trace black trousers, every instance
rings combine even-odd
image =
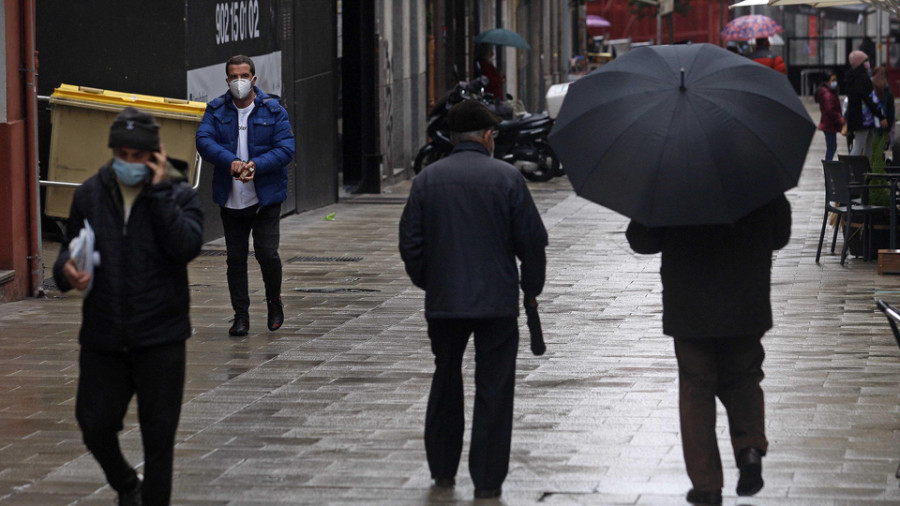
[[[425,428],[425,446],[432,478],[451,478],[456,476],[462,451],[464,428],[464,398],[462,374],[463,355],[470,335],[474,333],[475,351],[475,397],[469,465],[470,474],[476,489],[495,489],[500,488],[508,472],[512,430],[516,356],[518,347],[518,331],[517,318],[494,319],[428,319],[428,332],[436,365],[427,408]]]
[[[248,268],[249,238],[252,232],[255,256],[260,266],[265,288],[266,298],[280,297],[282,278],[282,266],[278,251],[281,233],[279,228],[281,204],[274,204],[263,207],[256,205],[243,209],[237,210],[221,207],[220,214],[222,220],[227,253],[227,277],[231,301],[235,315],[249,318]]]
[[[76,417],[83,435],[83,441],[102,468],[111,487],[117,491],[127,491],[135,486],[136,474],[121,452],[118,436],[123,427],[123,419],[132,396],[137,395],[139,421],[144,452],[143,506],[168,505],[171,493],[175,436],[180,415],[185,375],[185,342],[154,347],[118,353],[102,353],[82,348],[79,359],[80,371],[76,404]]]
[[[675,339],[674,343],[679,371],[679,403],[682,444],[687,473],[695,489],[706,491],[722,489],[723,473],[716,435],[716,397],[721,401],[727,413],[732,448],[735,458],[743,448],[753,447],[765,454],[769,445],[765,436],[764,395],[760,384],[764,377],[762,367],[764,352],[759,336],[700,339]]]

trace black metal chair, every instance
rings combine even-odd
[[[900,325],[900,310],[899,310],[881,299],[876,301],[877,308],[884,313],[891,328],[898,346],[900,348],[900,328],[897,327]],[[896,478],[900,478],[900,468],[899,466],[895,474]]]
[[[850,171],[851,177],[851,181],[855,184],[866,184],[866,174],[871,172],[871,168],[869,158],[863,155],[838,155],[838,160],[843,163],[846,164]]]
[[[815,263],[819,263],[829,211],[840,215],[844,222],[844,238],[841,256],[841,266],[845,264],[851,233],[851,225],[854,215],[863,216],[863,225],[862,229],[865,236],[863,255],[866,260],[870,259],[871,241],[871,216],[877,214],[888,214],[889,208],[885,206],[875,206],[867,204],[867,193],[870,188],[885,188],[885,185],[866,185],[854,183],[848,165],[839,161],[823,161],[826,194],[825,209]],[[838,231],[841,224],[839,221],[836,225],[831,247],[831,252],[833,255]]]
[[[838,160],[849,167],[851,172],[851,180],[856,184],[868,184],[871,178],[868,176],[872,171],[869,158],[863,155],[838,155]],[[900,166],[894,165],[885,165],[884,169],[886,173],[896,173],[900,172]]]

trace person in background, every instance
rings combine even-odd
[[[815,94],[815,100],[819,105],[821,116],[818,129],[824,132],[826,143],[826,151],[825,160],[831,161],[834,157],[837,147],[836,134],[841,131],[844,123],[840,101],[838,95],[838,79],[836,73],[831,72],[828,79],[819,84]]]
[[[485,88],[485,92],[492,94],[497,100],[504,100],[503,87],[503,82],[505,78],[494,65],[492,61],[494,57],[494,46],[491,44],[479,43],[476,48],[477,57],[475,63],[475,77],[484,76],[488,79],[488,83]]]
[[[270,97],[256,86],[255,64],[248,56],[236,55],[225,63],[228,91],[208,104],[196,137],[197,150],[203,158],[214,165],[213,182],[213,199],[220,207],[227,252],[227,277],[234,317],[229,336],[246,336],[249,331],[249,299],[248,276],[249,236],[253,235],[255,257],[259,263],[264,283],[267,308],[267,327],[271,332],[280,328],[284,321],[283,303],[281,298],[282,266],[279,255],[281,203],[286,200],[288,180],[287,167],[295,153],[295,141],[287,112],[275,97]]]
[[[862,155],[871,159],[872,149],[873,132],[876,125],[886,129],[888,125],[879,105],[875,101],[872,81],[869,74],[870,66],[867,55],[863,51],[855,50],[848,55],[848,59],[851,69],[845,74],[843,89],[847,96],[847,105],[844,128],[841,133],[845,135],[852,134],[854,140],[850,155]]]
[[[863,37],[863,38],[858,47],[859,50],[865,53],[867,57],[869,62],[874,65],[876,61],[876,54],[877,50],[875,42],[867,35]]]
[[[788,244],[791,227],[791,208],[783,194],[732,224],[650,228],[631,220],[625,234],[632,249],[639,254],[662,253],[661,266],[663,317],[663,333],[673,337],[679,377],[679,405],[682,446],[687,473],[694,487],[687,493],[687,501],[695,504],[722,505],[723,470],[717,441],[716,418],[716,397],[721,401],[727,414],[733,455],[740,474],[736,489],[738,496],[751,496],[763,488],[762,459],[769,447],[765,432],[764,395],[760,384],[764,377],[762,366],[765,355],[761,340],[773,323],[770,296],[772,253]]]
[[[120,112],[111,126],[108,145],[112,150],[112,159],[75,191],[66,232],[69,239],[78,236],[87,223],[93,230],[100,261],[91,274],[79,268],[64,241],[52,274],[61,291],[90,289],[84,299],[80,334],[79,374],[75,411],[85,445],[101,466],[110,485],[118,494],[118,505],[168,505],[171,494],[175,437],[180,415],[184,387],[186,356],[185,343],[191,334],[187,264],[199,254],[202,244],[203,214],[199,199],[180,171],[169,162],[158,135],[159,127],[151,115],[129,107]],[[144,478],[127,462],[120,449],[118,434],[131,399],[136,394],[144,457]]]
[[[887,127],[880,127],[875,129],[876,142],[882,142],[884,147],[884,152],[892,149],[893,133],[895,122],[895,110],[894,97],[888,83],[886,69],[884,66],[878,66],[873,71],[872,79],[873,91],[881,107],[881,110],[887,123]]]
[[[450,109],[447,120],[455,147],[449,156],[428,166],[414,180],[399,226],[399,250],[407,272],[414,285],[425,290],[425,316],[436,366],[427,407],[424,440],[429,469],[437,487],[453,487],[461,456],[465,424],[462,361],[469,338],[474,333],[475,359],[475,396],[469,467],[477,498],[498,498],[509,467],[513,417],[513,404],[518,341],[519,287],[523,292],[525,304],[535,309],[545,279],[547,232],[522,175],[511,164],[492,158],[494,129],[500,119],[477,101],[467,99]],[[521,278],[516,260],[521,261]]]
[[[756,38],[756,49],[747,56],[749,58],[761,64],[784,74],[787,73],[786,65],[781,57],[774,54],[771,50],[768,37]]]

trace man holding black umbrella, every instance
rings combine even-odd
[[[782,195],[731,225],[709,225],[670,227],[647,227],[632,220],[625,235],[636,253],[651,254],[662,252],[661,274],[663,289],[663,332],[673,337],[679,373],[679,402],[682,445],[686,467],[693,486],[687,497],[688,501],[697,504],[722,504],[723,473],[716,432],[716,397],[720,399],[726,409],[734,455],[740,474],[736,492],[741,496],[753,495],[762,488],[761,461],[769,445],[765,435],[764,400],[762,388],[764,351],[760,339],[772,326],[770,291],[772,252],[785,246],[790,237],[791,213],[787,199]]]
[[[464,101],[450,109],[447,120],[456,146],[448,157],[427,167],[414,181],[400,224],[399,250],[413,284],[425,290],[425,314],[436,366],[426,413],[425,444],[430,471],[437,487],[453,487],[462,450],[464,426],[464,401],[461,369],[463,356],[470,335],[474,333],[476,369],[475,376],[476,387],[469,467],[477,498],[499,497],[508,470],[512,427],[515,366],[518,344],[518,292],[520,284],[530,316],[529,327],[535,327],[537,296],[543,290],[547,233],[523,178],[513,166],[492,157],[494,127],[500,120],[483,105],[474,101]],[[542,343],[533,342],[533,350],[542,352]],[[515,259],[521,260],[521,282]]]
[[[773,325],[769,294],[773,251],[785,246],[790,236],[790,206],[783,193],[798,183],[815,126],[788,80],[756,63],[707,43],[687,46],[655,46],[635,49],[570,86],[549,141],[565,166],[577,194],[632,218],[625,236],[636,253],[662,253],[663,333],[674,337],[678,365],[683,449],[687,470],[693,486],[686,498],[694,504],[722,504],[723,471],[716,440],[716,396],[726,406],[734,454],[739,468],[738,495],[750,496],[762,489],[761,460],[767,451],[761,383],[764,354],[760,339]]]

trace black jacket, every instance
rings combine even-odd
[[[868,128],[863,126],[863,119],[862,104],[865,103],[875,118],[876,123],[875,127],[879,126],[880,121],[884,116],[878,106],[872,101],[871,94],[873,90],[872,82],[867,70],[864,65],[860,65],[855,68],[847,72],[845,76],[844,89],[847,96],[847,107],[845,118],[847,125],[849,131],[856,131]]]
[[[649,228],[632,221],[625,234],[634,251],[645,254],[662,252],[661,273],[663,288],[663,332],[677,338],[694,338],[760,336],[772,327],[770,292],[772,252],[785,246],[789,240],[791,224],[790,204],[782,195],[731,225],[719,225]]]
[[[432,164],[419,174],[414,181],[400,222],[399,249],[412,283],[426,291],[426,318],[485,318],[516,317],[519,313],[517,256],[521,262],[521,287],[526,297],[536,296],[542,291],[545,276],[547,233],[523,178],[515,168],[504,162],[491,158],[483,146],[474,142],[463,142],[456,145],[448,157]]]
[[[79,340],[82,346],[98,351],[121,351],[183,341],[190,336],[187,263],[198,255],[202,244],[202,209],[196,192],[183,180],[169,180],[144,188],[134,203],[126,227],[121,193],[109,162],[75,191],[66,232],[68,239],[77,236],[87,218],[96,235],[95,249],[100,252],[100,265],[94,269],[93,287],[83,302],[83,317]],[[64,241],[54,268],[54,277],[58,287],[65,292],[72,288],[62,270],[65,262],[69,259],[68,240]]]

